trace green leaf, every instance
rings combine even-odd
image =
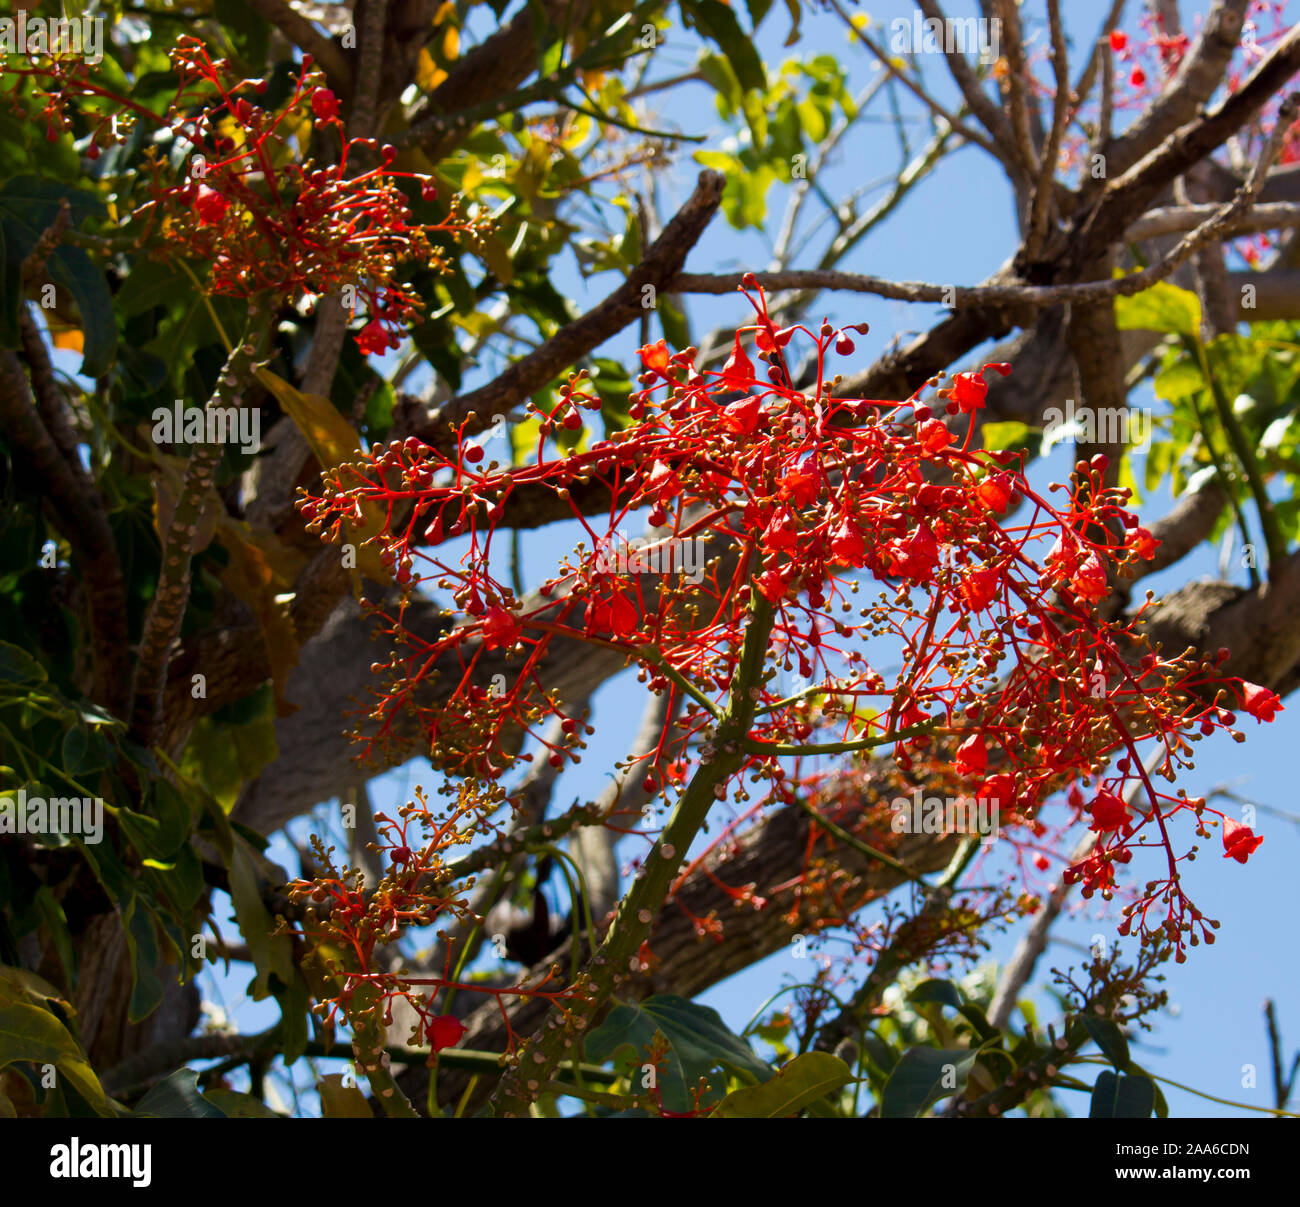
[[[76,1091],[97,1113],[107,1116],[113,1113],[102,1087],[80,1046],[68,1030],[51,1011],[29,1003],[3,998],[0,1002],[0,1068],[16,1062],[28,1062],[38,1065],[52,1064],[72,1085]]]
[[[684,312],[665,294],[661,294],[658,299],[657,311],[659,316],[664,337],[670,346],[677,352],[686,348],[690,342],[689,330]]]
[[[774,1070],[727,1028],[717,1011],[699,1005],[677,995],[657,994],[636,1005],[618,1004],[588,1038],[585,1049],[590,1059],[600,1062],[608,1061],[617,1051],[630,1045],[639,1056],[659,1031],[672,1046],[660,1070],[658,1083],[667,1109],[683,1112],[692,1105],[688,1090],[720,1067],[731,1074],[761,1082],[772,1076]]]
[[[979,1053],[977,1049],[940,1049],[913,1047],[904,1053],[886,1083],[881,1097],[880,1110],[882,1118],[918,1118],[938,1100],[964,1091],[969,1074]]]
[[[767,1081],[755,1086],[747,1086],[731,1092],[709,1116],[721,1118],[774,1118],[794,1115],[807,1106],[840,1088],[852,1080],[852,1072],[844,1061],[830,1053],[814,1051],[797,1056]]]
[[[981,1044],[1000,1038],[1001,1032],[990,1023],[984,1010],[975,1003],[967,1003],[958,1007],[958,1011],[972,1026],[979,1038]]]
[[[999,451],[1012,448],[1019,449],[1028,448],[1043,430],[1018,421],[1002,421],[982,423],[980,430],[984,449],[991,451]]]
[[[257,973],[250,995],[260,1001],[272,992],[270,978],[275,975],[283,987],[291,986],[294,979],[291,940],[287,934],[271,935],[273,923],[262,901],[258,888],[258,870],[250,849],[243,840],[235,842],[230,871],[230,890],[240,931],[248,944]]]
[[[286,1067],[297,1061],[304,1052],[309,1039],[310,992],[302,974],[295,969],[293,978],[288,987],[277,995],[281,1011],[282,1021],[280,1033],[281,1041],[281,1057]]]
[[[131,899],[122,912],[124,930],[133,970],[133,987],[128,1009],[128,1017],[131,1022],[138,1022],[149,1016],[160,1003],[164,995],[165,987],[158,974],[160,955],[152,917],[138,896]]]
[[[316,1087],[320,1097],[323,1118],[374,1118],[364,1094],[355,1086],[343,1086],[343,1074],[329,1074],[322,1077]]]
[[[1122,1071],[1128,1067],[1130,1058],[1127,1040],[1119,1026],[1113,1020],[1085,1014],[1080,1016],[1080,1020],[1091,1038],[1116,1068]]]
[[[1182,357],[1169,365],[1156,375],[1153,381],[1153,386],[1157,396],[1167,401],[1173,402],[1195,395],[1206,388],[1204,376],[1199,366],[1190,358]]]
[[[900,1058],[898,1052],[889,1044],[873,1032],[867,1030],[863,1035],[863,1048],[870,1060],[886,1075],[890,1074],[898,1064]]]
[[[743,92],[731,66],[724,57],[712,54],[705,54],[700,58],[697,68],[708,84],[712,86],[717,94],[716,102],[719,115],[725,119],[731,119],[740,108],[743,100]]]
[[[66,731],[61,748],[61,757],[64,770],[74,777],[98,771],[107,766],[109,758],[108,746],[102,735],[92,732],[81,726],[74,726]]]
[[[619,361],[601,357],[593,357],[592,383],[601,401],[601,416],[607,431],[620,430],[629,426],[631,422],[629,412],[630,396],[636,388]]]
[[[1142,1119],[1150,1117],[1156,1101],[1156,1087],[1153,1081],[1145,1076],[1118,1075],[1109,1071],[1102,1071],[1092,1091],[1089,1118]]]
[[[1199,340],[1202,318],[1200,301],[1194,292],[1176,287],[1166,282],[1160,282],[1131,297],[1119,297],[1115,299],[1116,326],[1121,330],[1145,330],[1189,336]]]
[[[718,0],[689,0],[681,6],[694,17],[697,28],[718,45],[726,56],[742,88],[746,91],[753,89],[761,91],[766,90],[766,73],[761,59],[750,36],[745,33],[731,9]]]
[[[182,1068],[171,1074],[152,1088],[131,1113],[131,1117],[160,1118],[225,1118],[224,1113],[200,1093],[197,1085],[198,1073],[190,1068]]]
[[[0,641],[0,681],[24,684],[29,683],[45,683],[48,677],[43,667],[22,649],[7,642]]]
[[[227,1089],[210,1089],[202,1095],[203,1100],[215,1108],[226,1118],[282,1118],[279,1114],[271,1109],[259,1099],[251,1095]]]
[[[75,951],[64,910],[48,885],[42,885],[35,895],[35,903],[40,911],[69,984],[75,990],[77,983],[77,964]]]
[[[941,979],[929,979],[918,984],[908,995],[908,1001],[914,1004],[938,1003],[950,1006],[955,1009],[959,1009],[963,1003],[962,995],[957,986],[950,981]]]
[[[47,260],[46,271],[58,288],[67,290],[76,304],[81,323],[83,338],[83,361],[79,371],[85,376],[98,377],[106,373],[112,363],[116,345],[116,328],[113,315],[112,296],[102,271],[94,263],[86,251],[80,247],[64,244],[57,248]]]

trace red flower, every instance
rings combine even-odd
[[[953,384],[949,392],[951,397],[957,404],[961,413],[970,413],[984,407],[988,387],[981,375],[969,373],[957,373],[954,378]]]
[[[1111,50],[1117,53],[1121,52],[1127,47],[1127,36],[1125,32],[1119,29],[1115,29],[1110,32],[1109,39]]]
[[[943,451],[953,440],[952,435],[944,424],[936,419],[928,419],[918,425],[917,434],[922,446],[927,453],[936,454]]]
[[[229,201],[219,193],[205,185],[200,185],[194,207],[201,225],[209,226],[219,224],[223,218],[229,207]]]
[[[619,636],[627,636],[637,629],[639,619],[636,607],[623,592],[617,591],[608,599],[592,598],[588,603],[584,616],[589,632],[610,632]]]
[[[850,566],[861,565],[865,550],[865,545],[861,532],[846,516],[832,535],[830,547],[833,555],[840,563]]]
[[[1014,784],[1013,777],[1007,772],[996,774],[984,780],[976,790],[976,800],[991,801],[1000,809],[1005,808],[1014,800]]]
[[[668,349],[665,341],[661,339],[655,344],[642,347],[639,351],[645,369],[660,376],[666,377],[670,359]]]
[[[1276,712],[1285,710],[1277,694],[1254,683],[1243,681],[1243,707],[1260,722],[1268,722],[1272,720]]]
[[[959,746],[954,763],[955,770],[961,775],[966,776],[982,775],[987,765],[987,753],[983,740],[977,733],[969,738]]]
[[[729,388],[740,390],[748,389],[755,381],[755,373],[753,365],[741,346],[739,333],[736,334],[732,354],[724,365],[722,371],[723,384]]]
[[[1135,89],[1143,87],[1145,85],[1147,78],[1144,71],[1139,67],[1134,67],[1129,79],[1130,85]]]
[[[787,508],[781,508],[776,513],[763,534],[762,541],[764,548],[769,551],[792,551],[797,547],[798,531],[791,513]]]
[[[662,461],[656,461],[652,466],[650,474],[646,482],[646,489],[648,493],[653,493],[660,503],[666,503],[682,490],[680,481],[676,473]]]
[[[396,347],[396,342],[392,338],[378,318],[370,320],[355,337],[358,347],[364,355],[381,354],[388,350],[391,344]]]
[[[760,592],[769,603],[775,604],[784,598],[788,592],[790,579],[790,572],[777,571],[774,567],[766,570],[754,580]]]
[[[311,102],[311,108],[316,118],[322,122],[334,120],[338,117],[340,109],[338,99],[330,89],[324,88],[318,88],[313,91]]]
[[[725,408],[722,415],[723,424],[732,434],[745,436],[752,435],[758,426],[761,413],[761,399],[756,396],[737,400]]]
[[[1000,474],[983,480],[976,489],[976,495],[980,502],[990,510],[1000,514],[1006,511],[1010,501],[1012,489],[1006,474]]]
[[[938,546],[929,527],[922,523],[907,541],[896,542],[887,553],[890,563],[890,573],[919,582],[928,580],[932,577],[934,567],[938,560]]]
[[[1094,552],[1081,564],[1069,581],[1070,586],[1076,596],[1091,603],[1095,603],[1105,598],[1109,591],[1106,572],[1097,556]]]
[[[458,1019],[450,1015],[441,1015],[433,1018],[425,1024],[425,1032],[434,1051],[454,1047],[465,1033],[466,1028]]]
[[[1128,807],[1121,798],[1107,791],[1103,790],[1098,793],[1090,809],[1093,820],[1089,829],[1098,833],[1123,829],[1130,821]]]
[[[997,570],[991,567],[986,567],[966,573],[960,585],[961,595],[969,607],[975,611],[983,610],[994,599],[998,592],[1000,577]]]
[[[1153,537],[1151,533],[1144,527],[1139,527],[1133,530],[1132,539],[1132,545],[1138,556],[1144,560],[1150,560],[1154,558],[1156,548],[1163,542]]]
[[[520,631],[518,623],[512,613],[496,604],[487,609],[482,628],[484,639],[484,646],[488,649],[508,647],[516,641]]]
[[[821,478],[808,467],[804,466],[794,466],[785,473],[779,481],[781,496],[797,508],[807,506],[815,500],[820,492]]]
[[[1262,836],[1257,836],[1250,827],[1225,816],[1223,823],[1223,842],[1225,850],[1225,858],[1233,858],[1243,865],[1249,856],[1259,847],[1263,840]]]

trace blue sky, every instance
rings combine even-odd
[[[1300,851],[1296,820],[1261,812],[1257,827],[1266,840],[1245,867],[1222,858],[1216,842],[1208,842],[1189,877],[1195,901],[1223,924],[1216,945],[1193,950],[1186,964],[1165,969],[1172,1004],[1134,1054],[1150,1071],[1213,1095],[1260,1107],[1272,1104],[1261,1002],[1275,997],[1283,1036],[1292,1051],[1300,1044],[1295,927],[1284,894],[1288,866]],[[974,147],[951,155],[840,267],[897,279],[973,285],[999,266],[1016,244],[1009,191],[998,167]],[[1266,807],[1293,810],[1291,746],[1297,722],[1290,708],[1272,726],[1243,721],[1249,740],[1241,747],[1220,735],[1200,745],[1196,769],[1178,782],[1195,796],[1222,784]],[[597,733],[581,766],[564,773],[554,797],[556,810],[600,792],[610,763],[625,753],[639,719],[644,696],[626,675],[606,685],[594,699]],[[783,6],[777,3],[759,42],[767,62],[827,50],[849,70],[849,90],[856,93],[873,78],[870,58],[848,42],[840,22],[811,2],[804,6],[803,41],[790,51],[780,48],[789,25]],[[823,311],[838,323],[869,321],[872,333],[858,342],[859,365],[865,367],[894,337],[932,326],[940,310],[856,295],[826,296]],[[714,988],[702,998],[738,1029],[782,983],[805,976],[808,966],[785,951]],[[897,160],[895,134],[888,125],[867,125],[840,150],[819,181],[833,197],[894,170]],[[686,262],[691,272],[765,268],[771,246],[755,232],[736,232],[719,216]],[[1033,984],[1050,982],[1049,967],[1079,965],[1094,934],[1114,937],[1115,915],[1095,902],[1060,921]],[[706,149],[726,148],[734,132],[716,116],[708,89],[689,84],[675,93],[661,95],[655,122],[707,137]],[[535,583],[575,539],[572,526],[556,525],[525,540],[525,583]],[[241,1002],[244,979],[238,967],[234,977],[219,976],[211,987],[226,999],[241,1027],[263,1027],[277,1015],[274,1005]],[[416,783],[429,783],[427,764],[414,763],[381,777],[371,788],[375,804],[392,808],[407,800]],[[695,332],[743,319],[745,304],[737,298],[697,298],[690,301]],[[618,283],[608,274],[585,281],[568,256],[557,283],[584,310]],[[668,29],[652,78],[690,69],[694,35],[677,27]],[[660,182],[666,217],[690,193],[698,168],[687,150]],[[1217,553],[1207,547],[1146,585],[1158,592],[1204,574],[1217,576]],[[1092,38],[1108,6],[1088,0],[1063,5],[1075,46]],[[1248,1113],[1164,1086],[1173,1116],[1234,1116]],[[1068,473],[1069,451],[1060,448],[1033,469],[1031,480],[1039,487]],[[899,0],[867,6],[878,28],[911,13],[911,6]],[[628,363],[637,341],[631,332],[599,349]],[[993,941],[991,959],[1007,958],[1024,925]],[[1155,519],[1171,505],[1167,495],[1148,500],[1140,514]],[[777,183],[769,195],[769,209],[779,216],[787,186]],[[937,70],[926,71],[942,101],[954,100]],[[1085,1096],[1063,1095],[1072,1113],[1087,1114]],[[1258,1069],[1255,1088],[1243,1087],[1244,1065]],[[1055,1008],[1040,994],[1040,1018],[1051,1019]],[[1183,4],[1187,24],[1204,4]],[[924,140],[925,128],[917,124],[914,143]],[[974,7],[953,5],[958,16]],[[1129,869],[1141,877],[1140,860]]]

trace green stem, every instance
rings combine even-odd
[[[752,722],[773,622],[772,607],[756,590],[751,597],[750,614],[726,712],[717,727],[712,744],[715,752],[710,761],[701,764],[677,804],[661,836],[623,900],[600,948],[574,984],[575,996],[563,1015],[552,1014],[546,1026],[522,1047],[515,1065],[502,1079],[494,1096],[495,1111],[500,1115],[525,1117],[567,1048],[572,1046],[616,989],[639,965],[638,952],[649,934],[653,919],[669,892],[687,852],[726,782],[743,766],[746,756],[741,743]]]
[[[1275,572],[1285,558],[1286,546],[1278,526],[1272,502],[1268,495],[1255,453],[1211,368],[1205,347],[1200,341],[1184,336],[1184,341],[1193,345],[1220,419],[1237,458],[1243,469],[1255,501],[1268,553],[1270,575]]]
[[[903,864],[892,857],[868,845],[817,811],[801,797],[797,803],[816,823],[838,839],[869,858],[891,868],[912,882],[925,886],[928,884],[921,875],[909,869]]]
[[[747,738],[741,743],[749,752],[767,755],[809,755],[849,753],[868,749],[933,732],[936,722],[927,722],[892,733],[884,734],[878,737],[845,742],[803,745],[772,743]]]

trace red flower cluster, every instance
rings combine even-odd
[[[329,540],[364,502],[388,517],[370,539],[404,583],[430,582],[451,593],[467,619],[433,642],[408,637],[410,652],[377,669],[386,680],[370,716],[369,748],[393,744],[398,711],[412,710],[429,738],[434,763],[449,772],[497,779],[517,758],[508,737],[523,729],[558,767],[582,749],[578,725],[545,690],[539,670],[559,638],[616,650],[638,664],[650,689],[683,697],[680,719],[645,760],[647,781],[674,790],[688,742],[703,743],[729,691],[756,596],[773,610],[768,665],[793,669],[820,689],[786,698],[773,682],[758,691],[744,774],[768,784],[768,801],[786,802],[807,778],[800,760],[827,742],[839,751],[891,746],[898,767],[954,776],[954,788],[998,804],[1004,833],[1033,827],[1047,799],[1077,781],[1095,782],[1090,825],[1102,838],[1092,857],[1066,874],[1109,896],[1116,866],[1153,841],[1167,852],[1169,874],[1140,900],[1141,923],[1158,900],[1165,917],[1149,924],[1181,945],[1193,924],[1208,925],[1183,895],[1168,823],[1205,805],[1159,792],[1142,769],[1140,746],[1161,745],[1170,770],[1184,761],[1188,741],[1233,723],[1233,714],[1210,700],[1229,683],[1216,676],[1213,662],[1128,652],[1139,639],[1133,625],[1099,620],[1095,607],[1131,565],[1154,556],[1158,543],[1123,507],[1125,493],[1104,487],[1105,457],[1079,464],[1065,502],[1055,507],[1028,485],[1013,454],[976,451],[957,429],[987,398],[984,374],[959,374],[946,389],[948,423],[923,404],[834,398],[829,358],[853,342],[834,329],[781,328],[770,320],[762,293],[750,287],[756,322],[740,330],[721,369],[698,368],[694,348],[672,353],[663,342],[641,349],[643,389],[630,400],[634,425],[577,453],[552,452],[552,437],[601,405],[580,374],[572,375],[555,410],[540,416],[538,447],[517,466],[484,465],[462,429],[459,448],[444,453],[411,438],[330,472],[322,492],[301,502],[304,517]],[[492,536],[516,493],[540,488],[566,498],[590,539],[527,601],[491,573]],[[668,559],[645,570],[612,565],[605,552],[636,508],[663,533],[659,550],[700,542],[698,573]],[[811,343],[818,375],[804,390],[794,387],[784,350],[796,336]],[[570,499],[574,484],[599,485],[613,502],[598,522]],[[421,686],[431,666],[459,667],[435,701]],[[886,677],[867,660],[870,643],[888,642],[896,668]],[[1264,719],[1278,706],[1247,687],[1246,708]],[[549,715],[563,718],[563,740],[549,745],[540,723]],[[506,690],[487,692],[482,682],[505,658]],[[1140,812],[1123,803],[1135,781],[1146,799]],[[434,546],[461,537],[453,559]],[[1013,526],[1006,517],[1027,505],[1029,514]]]
[[[397,183],[402,179],[417,181],[426,200],[437,194],[431,179],[392,169],[395,149],[367,140],[347,140],[343,133],[338,100],[329,89],[313,86],[308,57],[288,99],[274,111],[258,106],[266,82],[235,77],[224,60],[212,60],[201,40],[182,37],[171,55],[182,83],[167,120],[173,135],[191,144],[204,167],[182,183],[167,183],[156,166],[152,199],[142,212],[160,215],[164,235],[193,256],[212,262],[211,283],[216,293],[245,297],[266,291],[288,298],[320,296],[351,286],[369,319],[356,339],[363,352],[378,354],[399,344],[399,333],[417,317],[421,300],[396,280],[396,267],[405,260],[442,267],[441,255],[428,241],[430,231],[454,231],[476,235],[483,226],[452,213],[436,225],[412,226],[410,204]],[[297,155],[283,155],[285,144],[302,138],[298,117],[307,106],[321,131],[337,130],[343,142],[337,164],[317,168]],[[365,151],[378,153],[379,164],[354,173],[349,163]]]
[[[312,840],[316,861],[323,871],[315,880],[298,880],[287,886],[290,898],[311,911],[296,934],[314,949],[315,962],[323,976],[315,990],[324,1024],[329,1026],[341,1012],[356,1029],[358,1023],[392,1025],[392,999],[404,998],[417,1019],[409,1042],[430,1047],[432,1053],[457,1044],[466,1029],[455,1016],[435,1012],[432,1003],[438,992],[451,989],[505,996],[537,996],[553,1002],[569,996],[568,991],[545,988],[549,977],[533,985],[502,989],[455,981],[452,975],[450,950],[444,976],[415,978],[400,975],[375,955],[407,929],[466,918],[467,907],[451,892],[438,890],[437,881],[445,876],[447,853],[471,842],[476,825],[500,800],[469,783],[463,785],[455,803],[440,814],[432,810],[423,791],[394,818],[378,813],[375,818],[389,862],[388,872],[377,885],[367,886],[356,871],[346,872],[334,867],[333,848],[325,849],[317,838]]]

